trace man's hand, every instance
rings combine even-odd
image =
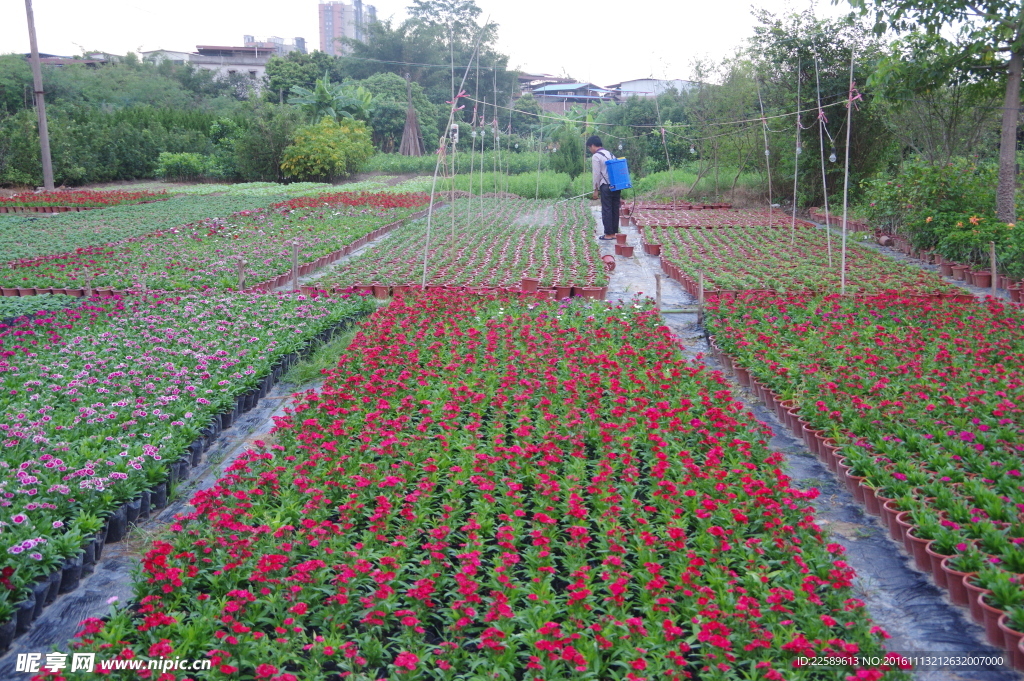
[[[598,200],[599,198],[599,194],[598,190],[594,190],[592,194],[592,200]]]

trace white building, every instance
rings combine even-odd
[[[636,96],[643,98],[655,97],[673,88],[679,92],[684,92],[698,85],[697,82],[679,79],[667,80],[648,78],[629,80],[610,86],[610,89],[616,90],[620,99]]]

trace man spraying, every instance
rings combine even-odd
[[[614,240],[619,230],[619,215],[621,191],[612,191],[606,162],[615,158],[611,152],[603,148],[601,139],[597,136],[591,136],[586,140],[587,151],[592,154],[593,196],[594,200],[600,199],[604,235],[598,238],[602,240]]]

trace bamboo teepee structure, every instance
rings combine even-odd
[[[400,155],[411,156],[424,156],[424,148],[422,140],[422,136],[416,112],[412,100],[410,75],[406,73],[407,89],[407,116],[399,151]]]

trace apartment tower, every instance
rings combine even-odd
[[[320,49],[327,54],[336,55],[346,54],[351,50],[340,42],[339,38],[347,38],[361,41],[365,40],[365,27],[376,19],[376,6],[365,4],[360,0],[355,0],[350,4],[337,0],[321,1],[319,5]]]

